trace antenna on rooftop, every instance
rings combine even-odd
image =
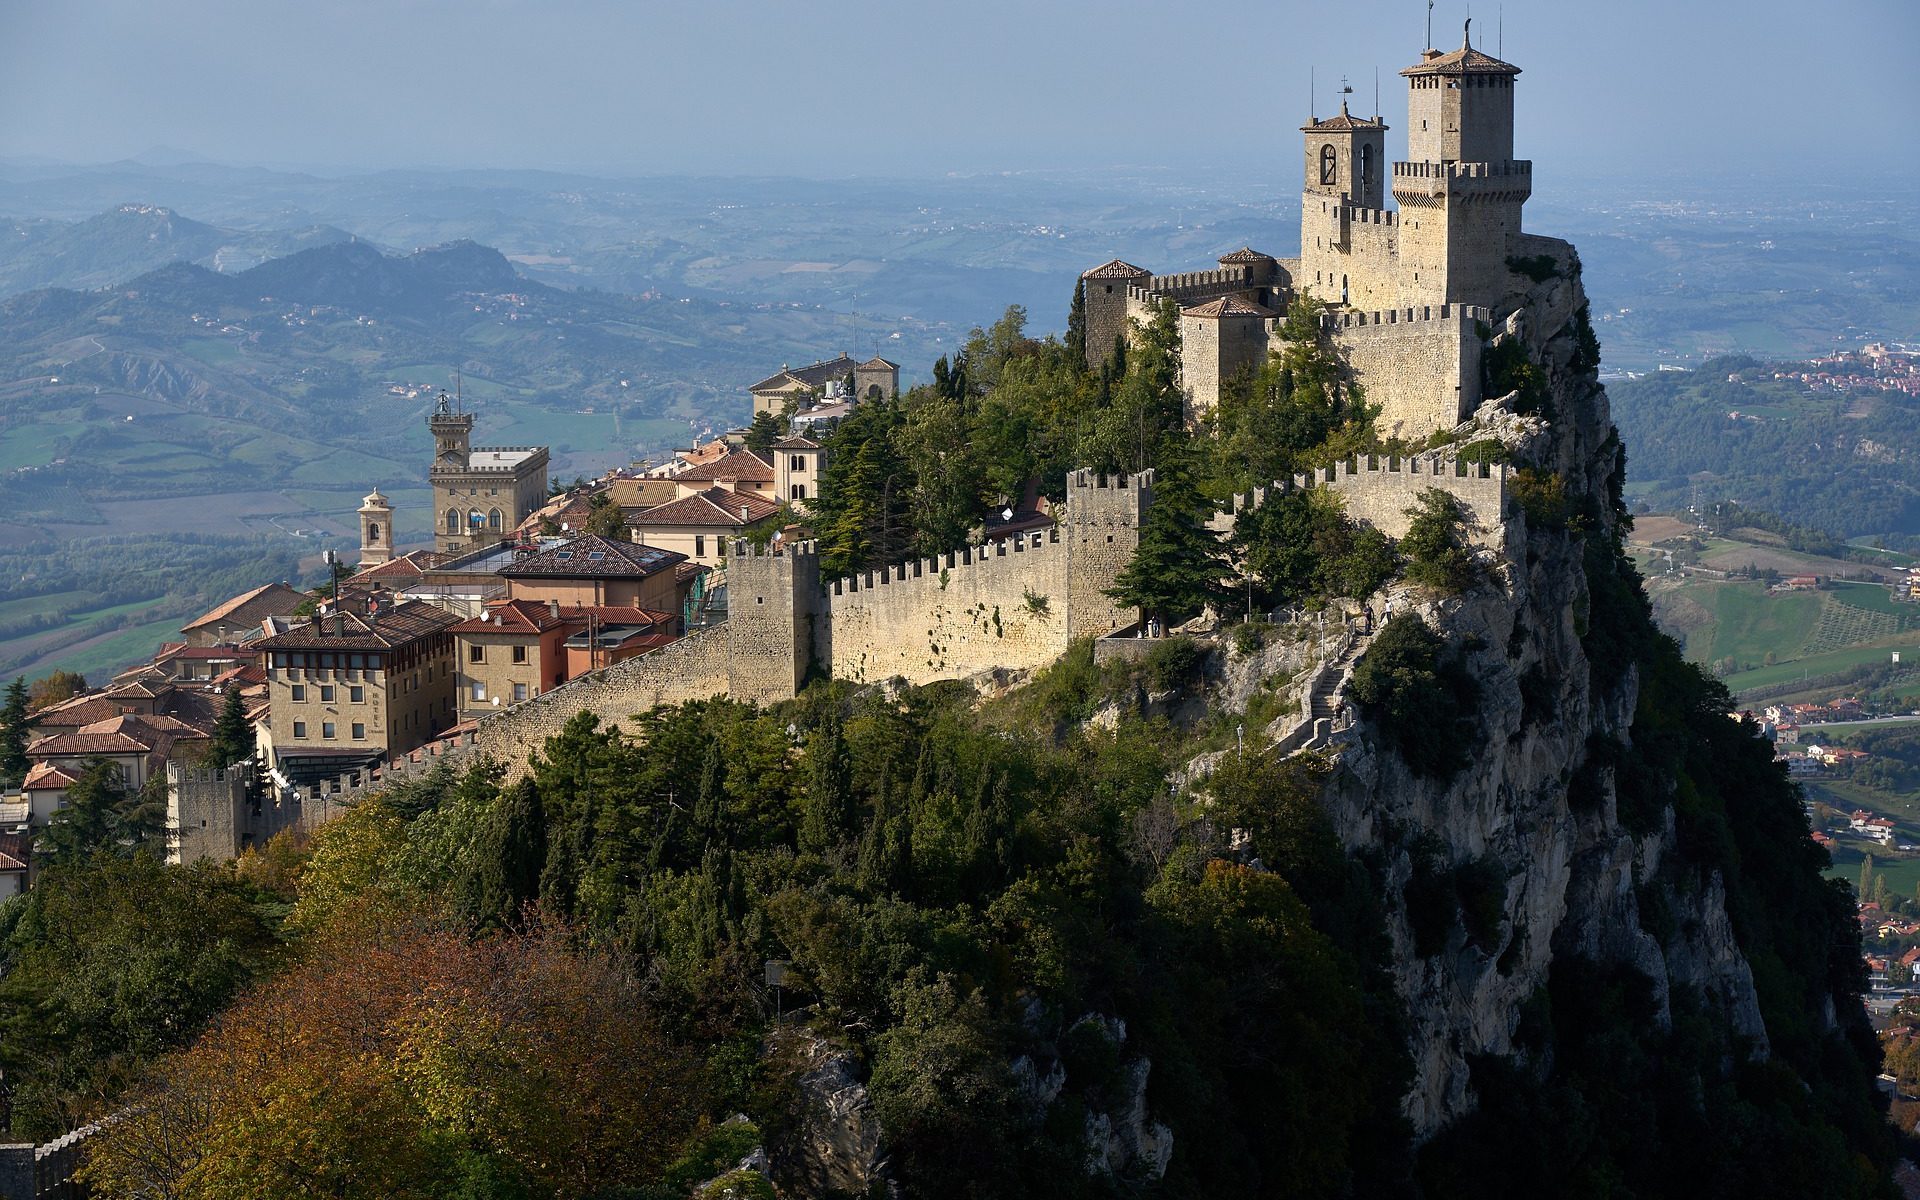
[[[1317,83],[1315,83],[1316,69],[1310,66],[1310,122],[1317,120],[1316,103]]]
[[[1432,15],[1435,3],[1435,0],[1428,0],[1427,19],[1426,48],[1431,49],[1433,45],[1432,34]]]
[[[457,366],[455,370],[456,382],[456,404],[460,412],[464,413],[463,388],[463,381],[461,369]]]
[[[1499,4],[1497,11],[1497,57],[1504,58],[1504,4]]]
[[[1375,85],[1374,89],[1375,95],[1375,122],[1381,121],[1379,75],[1378,66],[1376,65],[1374,72],[1375,77],[1374,81]]]

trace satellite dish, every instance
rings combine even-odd
[[[1009,507],[1007,507],[1002,510],[1002,514],[1003,521],[1011,521],[1013,514],[1013,510]]]
[[[498,707],[501,702],[498,696],[491,697],[491,706]]]
[[[563,522],[560,527],[563,533],[570,531],[570,524]]]

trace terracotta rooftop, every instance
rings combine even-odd
[[[725,481],[758,482],[771,483],[774,479],[773,467],[758,455],[746,450],[737,450],[715,461],[690,468],[674,477],[674,483]]]
[[[513,600],[491,603],[485,606],[484,616],[466,620],[452,627],[454,634],[489,633],[536,634],[545,630],[570,623],[567,609],[555,614],[546,602],[528,600]]]
[[[343,581],[343,585],[417,578],[456,556],[429,550],[416,550],[396,557],[385,563],[363,569]]]
[[[1245,316],[1266,318],[1276,316],[1273,311],[1234,294],[1182,310],[1182,315],[1208,319]]]
[[[76,777],[51,764],[39,763],[30,768],[22,785],[22,791],[47,790],[62,790],[78,781]]]
[[[1151,272],[1122,260],[1116,259],[1083,272],[1083,278],[1130,278],[1151,276]]]
[[[0,833],[0,871],[10,872],[28,870],[27,863],[31,856],[31,837],[25,833]]]
[[[870,369],[890,369],[897,370],[900,365],[880,356],[876,355],[859,366]]]
[[[263,639],[254,645],[260,650],[389,650],[446,630],[459,621],[458,617],[424,600],[404,601],[372,618],[351,611],[326,613],[322,633],[313,622],[291,628],[287,632]]]
[[[183,632],[196,629],[228,619],[233,613],[256,601],[277,599],[282,602],[277,611],[290,612],[306,599],[303,593],[283,583],[272,583],[251,590],[231,598],[182,627]]]
[[[666,526],[670,525],[739,528],[764,520],[779,511],[778,504],[761,496],[715,487],[628,517],[627,524],[633,527]]]
[[[1519,68],[1474,49],[1467,40],[1459,50],[1444,54],[1428,52],[1431,56],[1420,63],[1402,70],[1398,74],[1407,77],[1440,74],[1493,74],[1516,75],[1522,72]]]
[[[643,578],[671,568],[685,560],[685,555],[652,547],[586,534],[520,559],[498,573],[506,578]],[[646,516],[661,510],[655,509],[639,515]],[[641,518],[629,518],[630,523]]]
[[[784,366],[781,371],[749,387],[750,392],[779,389],[796,384],[811,388],[821,388],[828,382],[838,380],[867,364],[858,363],[843,352],[838,357],[797,368]]]
[[[1343,99],[1341,112],[1337,115],[1323,120],[1314,120],[1300,128],[1305,131],[1333,132],[1351,130],[1385,130],[1389,127],[1377,117],[1371,119],[1353,116],[1348,110],[1346,103]]]
[[[771,449],[776,450],[793,450],[820,449],[820,443],[801,435],[791,435],[772,444]]]
[[[1248,263],[1271,262],[1275,261],[1272,256],[1253,250],[1249,245],[1243,247],[1220,257],[1217,261],[1221,263]]]

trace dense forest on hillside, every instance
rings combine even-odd
[[[1845,538],[1885,534],[1888,548],[1920,547],[1920,463],[1911,448],[1920,443],[1920,411],[1893,394],[1870,398],[1813,392],[1794,382],[1756,384],[1729,380],[1730,375],[1754,372],[1761,364],[1743,355],[1710,360],[1693,373],[1661,372],[1610,385],[1613,412],[1624,440],[1632,449],[1631,478],[1653,486],[1643,497],[1658,510],[1683,509],[1696,499],[1704,506],[1731,500],[1746,509],[1772,513],[1792,524],[1836,533]]]
[[[482,761],[392,786],[302,841],[285,835],[230,866],[167,870],[117,830],[139,815],[137,796],[59,818],[61,858],[29,895],[0,907],[0,1051],[17,1135],[42,1137],[111,1113],[86,1170],[98,1196],[671,1200],[789,1194],[944,1198],[1266,1195],[1309,1197],[1890,1197],[1894,1141],[1871,1083],[1880,1055],[1858,1000],[1865,982],[1850,891],[1826,880],[1797,795],[1752,723],[1728,720],[1732,700],[1657,633],[1623,545],[1622,475],[1611,439],[1604,495],[1572,496],[1559,475],[1515,469],[1527,563],[1561,561],[1584,582],[1572,623],[1597,703],[1638,682],[1629,738],[1590,738],[1559,815],[1618,843],[1669,838],[1631,893],[1637,916],[1598,914],[1667,955],[1683,932],[1675,898],[1723,890],[1727,948],[1750,965],[1765,1054],[1706,996],[1657,989],[1626,957],[1555,936],[1552,972],[1525,1002],[1512,1054],[1469,1063],[1478,1108],[1420,1142],[1406,1113],[1414,1003],[1395,983],[1441,955],[1498,973],[1522,931],[1504,903],[1509,876],[1495,856],[1449,860],[1435,832],[1392,820],[1366,853],[1347,853],[1322,802],[1334,763],[1317,754],[1276,756],[1259,735],[1286,712],[1273,686],[1226,703],[1223,679],[1300,643],[1309,627],[1255,622],[1158,642],[1138,660],[1100,664],[1086,641],[1021,686],[989,699],[961,681],[911,688],[816,681],[796,699],[764,708],[719,699],[651,710],[611,728],[584,713],[531,753],[523,778]],[[1429,489],[1397,543],[1356,525],[1324,497],[1272,496],[1234,530],[1247,582],[1203,524],[1218,490],[1373,443],[1366,405],[1312,338],[1237,384],[1216,425],[1197,438],[1183,428],[1170,317],[1094,372],[1075,343],[1026,339],[1015,311],[898,404],[869,405],[839,431],[819,531],[827,551],[856,566],[961,532],[1015,487],[1083,454],[1106,469],[1155,468],[1157,493],[1119,597],[1172,622],[1249,585],[1265,601],[1321,605],[1396,581],[1433,606],[1515,603],[1463,535],[1457,503]],[[1351,689],[1376,755],[1397,757],[1416,781],[1452,780],[1486,754],[1486,695],[1443,628],[1403,609],[1367,644]],[[1536,675],[1517,684],[1529,721],[1548,722],[1554,689]],[[1515,348],[1499,369],[1523,377],[1533,365]]]

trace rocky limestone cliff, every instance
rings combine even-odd
[[[1619,821],[1611,771],[1594,766],[1600,802],[1575,804],[1569,795],[1593,745],[1629,739],[1639,683],[1631,664],[1590,661],[1583,640],[1591,604],[1584,560],[1586,539],[1606,539],[1614,519],[1607,492],[1621,461],[1604,391],[1582,344],[1586,302],[1571,246],[1539,239],[1559,263],[1559,275],[1514,293],[1495,310],[1495,344],[1516,339],[1543,374],[1546,402],[1536,414],[1520,415],[1514,394],[1489,401],[1462,432],[1461,442],[1490,438],[1503,442],[1516,465],[1559,475],[1587,528],[1530,528],[1522,505],[1510,503],[1505,556],[1490,563],[1485,586],[1437,601],[1408,586],[1393,589],[1393,611],[1418,615],[1464,653],[1479,692],[1480,741],[1467,768],[1446,782],[1419,777],[1364,720],[1340,739],[1325,803],[1347,848],[1385,857],[1397,979],[1410,1019],[1415,1078],[1405,1108],[1418,1136],[1429,1134],[1471,1108],[1470,1057],[1514,1054],[1524,1006],[1543,988],[1556,955],[1577,954],[1608,965],[1631,965],[1653,980],[1664,1023],[1673,987],[1692,988],[1762,1055],[1767,1045],[1749,966],[1734,939],[1717,876],[1683,893],[1656,883],[1654,873],[1673,848],[1673,825],[1637,838]],[[1403,891],[1416,867],[1414,845],[1447,866],[1492,864],[1505,879],[1504,921],[1494,945],[1479,945],[1457,926],[1439,953],[1419,955]],[[1649,922],[1640,909],[1650,887],[1661,888],[1666,920]]]

